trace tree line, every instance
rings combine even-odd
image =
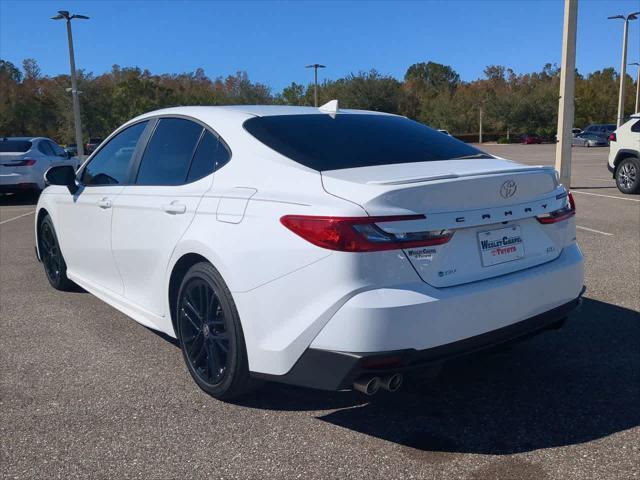
[[[401,80],[374,70],[356,73],[334,80],[324,80],[318,87],[319,104],[338,98],[341,107],[383,111],[400,114],[437,128],[441,128],[468,140],[477,139],[480,108],[483,113],[483,131],[494,138],[510,136],[514,138],[523,133],[535,134],[552,139],[556,130],[560,68],[550,64],[545,65],[540,72],[518,73],[506,66],[492,65],[485,68],[483,78],[464,82],[452,67],[432,62],[411,64]],[[313,105],[313,85],[293,83],[275,94],[269,86],[250,80],[246,72],[212,78],[199,68],[195,72],[176,74],[155,74],[139,68],[114,65],[110,72],[98,75],[80,70],[78,81],[84,137],[105,137],[118,126],[136,115],[160,108],[183,105],[260,104]],[[61,143],[74,143],[69,75],[45,76],[34,59],[26,59],[20,68],[8,61],[0,60],[0,136],[29,135],[47,136]],[[612,67],[583,75],[578,73],[576,81],[575,126],[583,127],[591,123],[616,123],[619,76]],[[627,75],[626,112],[631,113],[635,105],[635,83]]]

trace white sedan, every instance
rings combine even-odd
[[[495,157],[407,118],[374,112],[338,109],[335,101],[323,107],[248,106],[171,108],[144,114],[119,127],[88,159],[77,173],[67,167],[51,169],[46,176],[51,185],[41,194],[36,217],[37,252],[53,288],[68,289],[74,282],[142,324],[179,339],[188,370],[201,388],[217,398],[231,398],[248,391],[258,378],[330,390],[357,389],[371,395],[381,388],[393,391],[400,386],[405,371],[556,326],[578,305],[583,288],[583,257],[576,242],[574,202],[552,168],[527,166]]]

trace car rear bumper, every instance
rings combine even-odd
[[[520,341],[545,331],[564,319],[581,304],[583,289],[578,297],[569,302],[546,312],[499,329],[447,344],[423,350],[409,349],[379,352],[347,352],[308,348],[290,371],[284,375],[252,374],[257,378],[324,390],[338,390],[351,389],[354,381],[364,375],[380,375],[417,370],[461,356],[500,345]]]
[[[41,190],[44,186],[44,180],[41,186],[32,173],[28,173],[24,174],[20,173],[14,173],[4,174],[0,173],[0,193],[13,193],[31,190]]]
[[[393,371],[416,367],[508,341],[537,331],[564,318],[578,303],[583,291],[583,257],[577,245],[573,244],[564,249],[557,259],[542,265],[499,277],[458,286],[438,289],[423,283],[364,291],[350,298],[329,320],[290,370],[283,375],[255,374],[277,381],[331,390],[349,388],[356,377],[364,373],[364,366],[380,359],[383,364],[388,357],[397,357]]]

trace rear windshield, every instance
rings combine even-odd
[[[22,153],[26,152],[30,149],[32,145],[32,141],[18,140],[0,140],[0,152],[9,152],[16,153],[14,152]]]
[[[312,114],[310,115],[290,115],[258,117],[247,120],[244,124],[245,129],[261,142],[278,152],[303,165],[319,171],[392,164],[445,160],[463,157],[491,157],[473,147],[414,121],[399,116],[367,114],[337,114],[334,118],[326,114]]]

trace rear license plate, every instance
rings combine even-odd
[[[514,226],[500,229],[481,232],[478,233],[478,238],[481,255],[482,264],[484,267],[491,266],[519,259],[525,257],[524,246],[520,226],[516,225]]]

